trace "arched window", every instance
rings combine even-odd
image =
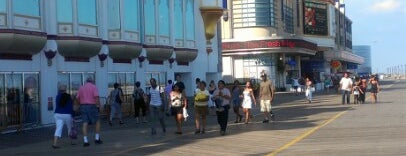
[[[186,23],[189,23],[186,26],[186,40],[195,40],[195,25],[194,10],[194,0],[185,0],[186,2],[186,13],[185,11],[186,17]]]
[[[127,31],[136,31],[138,32],[140,27],[139,24],[140,15],[139,12],[139,1],[137,0],[124,0],[123,9],[124,7],[124,30]]]
[[[183,0],[174,0],[174,29],[175,33],[174,34],[175,40],[182,40],[183,42],[184,36],[184,23],[183,4]]]
[[[12,1],[13,7],[13,11],[15,14],[31,16],[39,17],[40,15],[40,9],[39,0],[14,0]]]
[[[156,33],[156,23],[155,19],[156,15],[155,10],[155,0],[147,0],[145,1],[144,2],[144,12],[145,18],[144,16],[145,22],[145,35],[153,35],[153,37]]]
[[[0,0],[0,13],[5,13],[6,11],[6,7],[7,5],[6,0]]]
[[[164,36],[169,37],[169,28],[170,30],[169,21],[169,0],[159,0],[159,34],[160,36]]]
[[[73,13],[72,0],[58,0],[57,3],[57,20],[58,22],[67,23],[72,23],[73,21]]]
[[[121,28],[121,26],[120,19],[121,19],[120,12],[120,0],[108,0],[108,12],[107,10],[108,16],[108,29],[111,30],[116,30]]]
[[[96,0],[78,0],[76,1],[77,5],[78,22],[79,24],[92,25],[97,25],[97,9]]]

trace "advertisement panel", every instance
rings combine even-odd
[[[309,1],[304,1],[304,21],[304,25],[303,23],[304,29],[304,34],[313,35],[328,35],[328,26],[327,9],[327,5],[322,3],[318,3]]]

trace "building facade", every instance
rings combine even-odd
[[[357,55],[362,56],[364,59],[364,63],[359,65],[358,66],[357,72],[358,74],[367,75],[372,74],[372,70],[371,51],[371,46],[365,45],[354,45],[353,48],[353,52]]]
[[[350,69],[352,64],[356,65],[363,62],[362,58],[352,53],[351,21],[345,15],[343,7],[343,2],[328,0],[265,0],[257,1],[235,0],[228,0],[228,19],[222,21],[223,78],[229,81],[238,80],[247,80],[258,79],[262,71],[266,72],[275,83],[276,87],[282,90],[289,90],[291,87],[290,83],[292,78],[308,77],[318,84],[316,88],[321,89],[324,78],[340,72],[346,71]],[[341,65],[332,67],[333,61]]]
[[[174,80],[176,74],[181,75],[188,95],[192,95],[196,77],[208,81],[212,80],[217,81],[220,77],[218,38],[214,37],[212,41],[212,53],[206,53],[206,41],[204,24],[199,10],[200,4],[194,0],[32,0],[28,1],[14,0],[0,0],[0,128],[4,129],[12,127],[22,128],[28,124],[48,124],[54,122],[53,113],[58,86],[63,84],[68,86],[68,92],[74,96],[79,87],[83,84],[88,77],[94,78],[99,90],[102,104],[106,103],[107,97],[115,82],[120,83],[126,96],[125,100],[129,105],[122,109],[132,110],[131,94],[135,82],[140,80],[142,87],[149,87],[149,78],[156,78],[159,86],[165,86],[167,80]]]

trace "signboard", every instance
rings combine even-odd
[[[241,42],[223,42],[222,45],[222,50],[226,51],[229,50],[234,50],[253,49],[257,49],[276,48],[284,47],[293,48],[303,48],[315,51],[317,50],[317,45],[313,43],[304,40],[296,39],[271,39],[269,40],[260,40]]]
[[[304,1],[304,21],[304,25],[303,23],[304,29],[304,34],[313,35],[328,35],[328,29],[327,6],[326,4],[313,2],[309,1]]]

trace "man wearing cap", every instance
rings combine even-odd
[[[273,101],[275,90],[271,80],[267,80],[267,75],[264,73],[261,75],[262,81],[260,84],[259,96],[260,100],[261,112],[265,113],[264,114],[264,118],[263,123],[267,123],[269,122],[269,118],[271,111],[271,102]],[[271,114],[271,117],[273,117],[273,114]]]
[[[99,99],[99,95],[98,90],[92,78],[91,77],[87,78],[87,79],[85,84],[79,88],[76,99],[77,101],[80,105],[80,110],[83,122],[83,127],[82,129],[84,137],[84,142],[83,146],[86,147],[90,145],[88,140],[87,133],[87,128],[89,123],[91,123],[95,124],[95,144],[102,144],[99,133],[100,131],[99,108],[100,104]]]

